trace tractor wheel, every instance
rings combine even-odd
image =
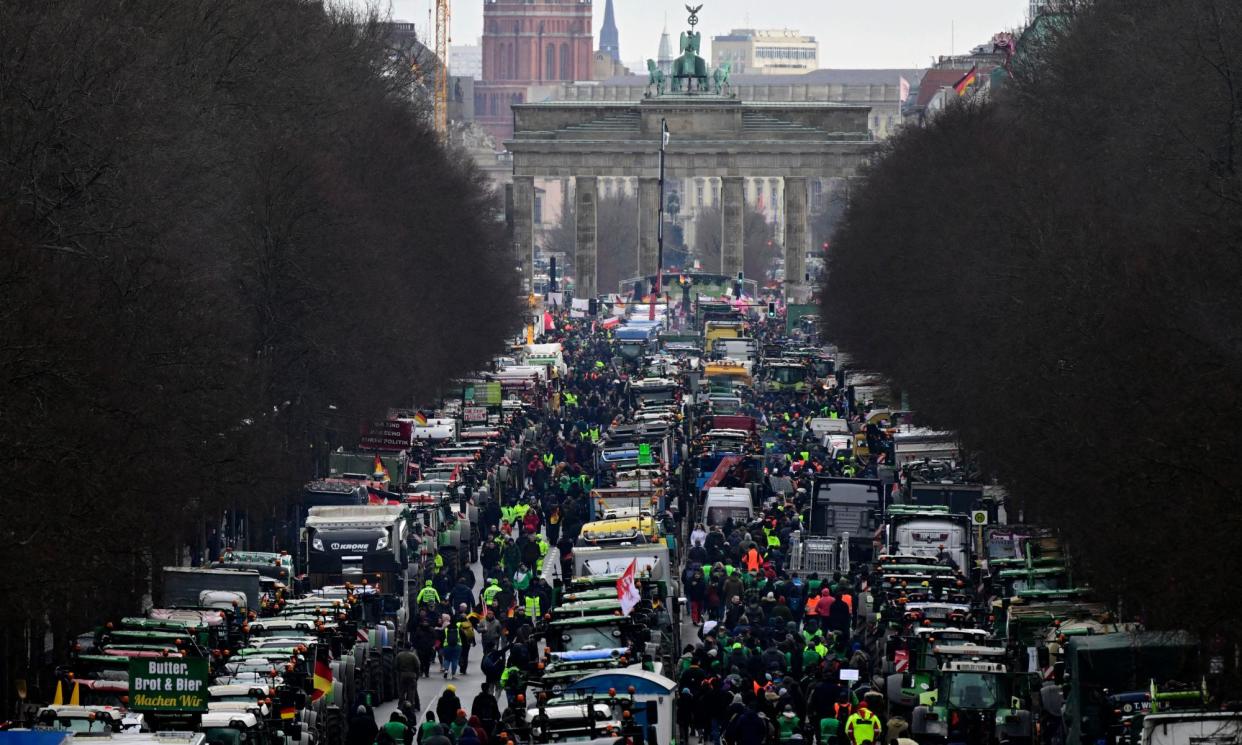
[[[382,655],[382,672],[384,695],[384,700],[395,700],[398,696],[395,657],[391,650],[385,650]]]
[[[356,671],[356,665],[354,656],[345,656],[342,660],[342,680],[345,685],[345,694],[348,704],[352,706],[353,702],[357,699],[358,686],[358,682],[355,677]]]
[[[345,728],[346,724],[341,712],[340,706],[335,705],[331,705],[324,714],[324,728],[323,726],[324,745],[343,745],[345,738]]]
[[[381,703],[385,700],[382,696],[382,662],[378,654],[371,654],[368,660],[368,673],[367,677],[368,681],[367,688],[374,693],[377,700],[376,703]]]

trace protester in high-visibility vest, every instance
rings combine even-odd
[[[427,603],[434,604],[441,602],[441,598],[438,592],[433,586],[432,580],[425,580],[424,587],[419,592],[416,597],[416,603],[421,604]]]
[[[743,562],[748,570],[756,570],[762,565],[762,560],[756,548],[752,547],[743,556]]]
[[[539,596],[532,594],[528,594],[525,599],[525,607],[528,617],[532,619],[536,619],[540,618],[541,612],[541,605]]]
[[[488,606],[492,606],[496,596],[502,589],[496,578],[491,578],[482,593],[483,603]]]
[[[846,735],[854,745],[861,745],[866,742],[875,743],[880,736],[881,724],[877,716],[868,709],[867,702],[859,702],[857,711],[849,717],[846,723]]]
[[[515,705],[519,696],[523,694],[526,686],[524,678],[520,669],[515,666],[505,667],[502,673],[500,679],[501,688],[506,692],[508,699],[509,706],[511,707]]]

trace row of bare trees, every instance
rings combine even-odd
[[[378,19],[303,0],[44,0],[0,3],[0,442],[4,495],[0,502],[0,619],[6,683],[41,660],[46,631],[59,643],[99,619],[134,610],[152,566],[173,560],[208,518],[235,503],[261,515],[304,481],[329,425],[355,433],[359,422],[432,395],[443,380],[475,367],[499,346],[518,314],[518,280],[491,189],[465,158],[444,148],[429,128],[407,60],[391,52]]]
[[[1230,588],[1242,574],[1237,538],[1242,519],[1242,430],[1239,426],[1242,354],[1242,5],[1221,0],[1095,0],[1027,35],[1005,86],[987,100],[952,107],[931,125],[896,136],[860,183],[834,241],[823,296],[827,334],[867,367],[888,373],[930,423],[955,430],[1009,489],[1030,520],[1058,528],[1066,535],[1085,578],[1131,613],[1157,627],[1191,626],[1212,635],[1236,625],[1242,606]]]

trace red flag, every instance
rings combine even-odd
[[[633,608],[641,600],[641,596],[637,589],[635,580],[636,568],[636,559],[633,559],[630,564],[616,582],[618,597],[623,615],[629,615]]]
[[[401,505],[400,495],[369,484],[367,486],[369,505]]]

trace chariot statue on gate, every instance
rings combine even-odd
[[[689,31],[680,33],[680,56],[673,60],[671,90],[675,92],[690,92],[694,90],[704,92],[709,91],[707,63],[700,55],[701,34],[693,29],[698,23],[697,13],[703,6],[692,7],[687,4]]]
[[[659,67],[655,60],[647,60],[648,77],[646,97],[659,97],[667,93],[682,94],[700,94],[735,95],[730,81],[731,63],[722,63],[715,71],[710,71],[707,62],[700,56],[701,44],[701,35],[695,28],[699,21],[697,13],[704,7],[700,4],[696,6],[687,5],[689,30],[680,34],[679,56],[673,59],[671,68],[667,73]]]

